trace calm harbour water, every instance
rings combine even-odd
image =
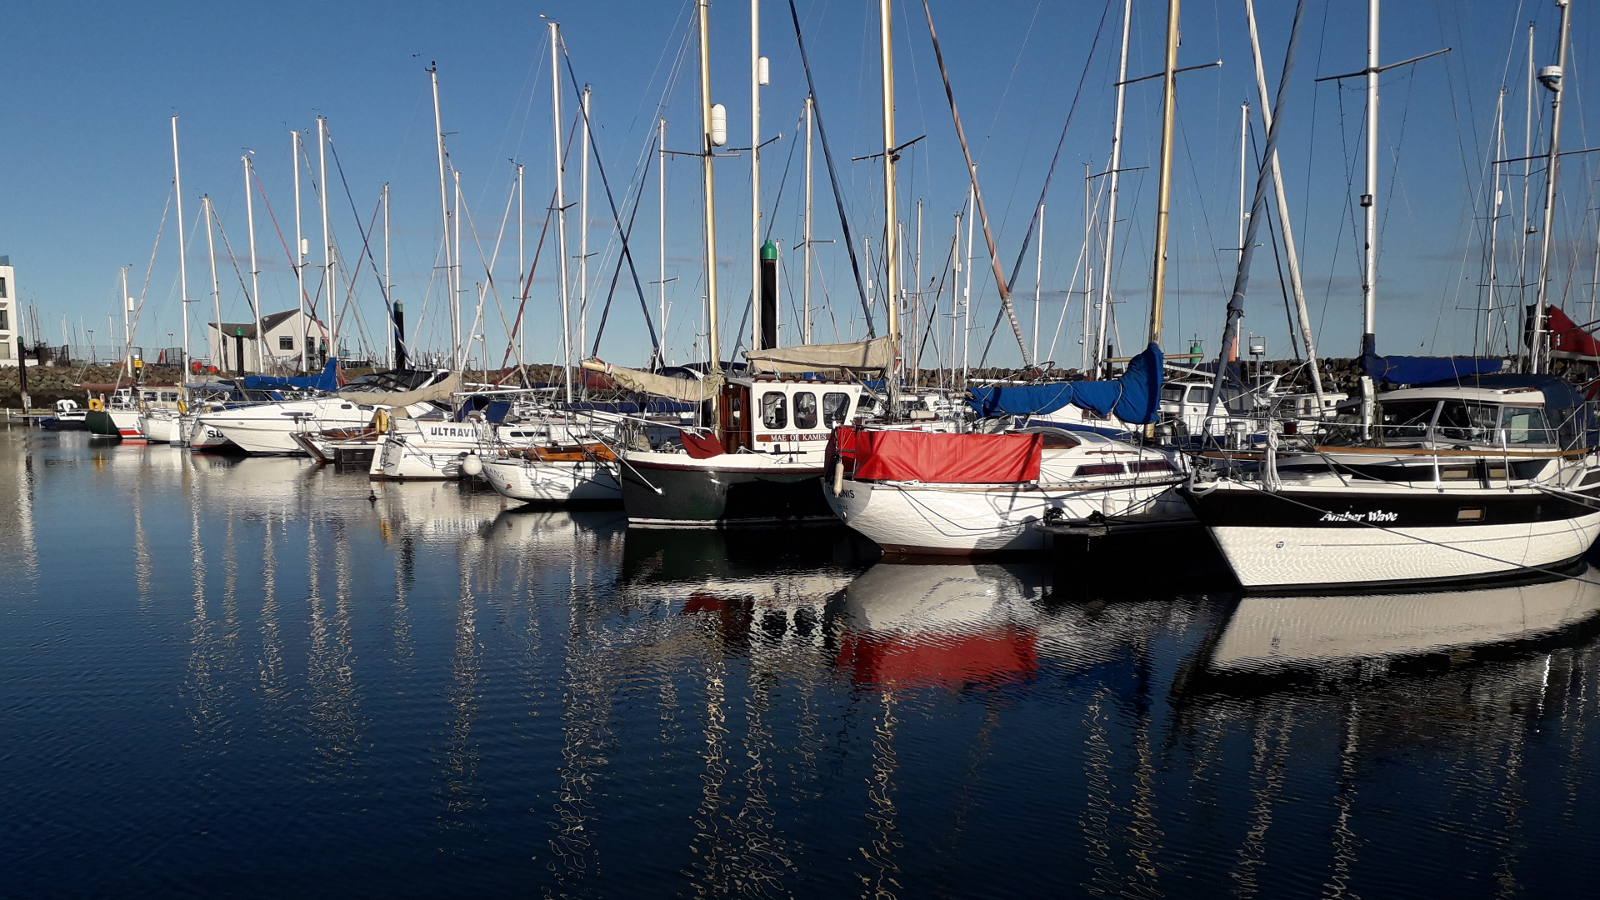
[[[455,484],[378,484],[296,459],[231,459],[12,429],[0,437],[0,674],[0,896],[725,896],[1539,897],[1590,892],[1600,875],[1600,586],[1574,580],[1396,597],[1247,598],[1178,571],[1162,546],[1047,565],[886,565],[845,531],[696,534],[628,530],[620,512],[533,512]]]

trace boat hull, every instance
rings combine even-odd
[[[1068,520],[1088,519],[1093,514],[1116,516],[1149,514],[1159,505],[1182,505],[1172,493],[1173,481],[1115,486],[1055,489],[1026,485],[946,485],[903,483],[879,483],[844,479],[837,495],[828,490],[824,493],[845,523],[892,553],[961,556],[1050,550],[1055,537],[1035,527],[1053,508]]]
[[[85,417],[86,425],[91,434],[106,437],[118,437],[131,440],[144,440],[144,433],[140,427],[141,413],[136,409],[120,409],[96,410],[90,409]]]
[[[147,439],[152,442],[160,443],[183,444],[193,425],[193,417],[183,416],[175,412],[158,412],[141,416],[140,425]]]
[[[495,491],[506,497],[524,502],[554,505],[583,504],[620,506],[622,502],[621,486],[615,474],[616,464],[588,460],[576,461],[538,461],[510,458],[483,460],[483,472],[485,479]]]
[[[757,454],[727,454],[707,460],[693,460],[685,454],[628,454],[621,468],[622,498],[631,526],[709,528],[836,524],[838,520],[823,495],[821,461],[789,464]]]
[[[1228,562],[1240,584],[1249,589],[1330,589],[1356,584],[1395,586],[1427,582],[1472,581],[1524,573],[1528,567],[1551,568],[1580,558],[1600,535],[1600,511],[1568,499],[1531,489],[1464,491],[1346,492],[1285,489],[1275,492],[1226,482],[1210,492],[1186,491],[1186,498]]]

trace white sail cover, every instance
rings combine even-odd
[[[586,360],[581,364],[584,369],[602,373],[624,389],[690,402],[701,402],[714,398],[722,383],[721,375],[715,373],[701,380],[672,377],[610,364],[597,360]]]
[[[827,370],[860,370],[885,369],[893,365],[894,354],[892,341],[886,336],[865,341],[827,344],[808,344],[762,351],[746,351],[745,355],[753,371],[770,373],[793,372],[809,372]]]
[[[394,407],[408,406],[427,401],[448,402],[453,394],[462,389],[460,372],[430,372],[381,373],[353,381],[337,392],[339,398],[355,403]]]

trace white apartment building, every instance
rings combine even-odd
[[[15,301],[17,294],[15,287],[14,270],[10,263],[9,256],[0,256],[0,366],[16,367],[19,350],[16,339],[20,332],[18,316],[18,307]]]

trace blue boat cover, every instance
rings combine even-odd
[[[1374,353],[1362,355],[1363,372],[1381,384],[1421,385],[1498,372],[1503,368],[1504,360],[1464,357],[1441,357],[1379,356]]]
[[[331,392],[339,389],[337,370],[339,361],[335,358],[330,358],[322,372],[316,376],[291,377],[257,376],[245,376],[239,383],[244,390],[268,390],[283,388]]]
[[[1130,361],[1126,371],[1115,380],[1063,382],[1039,385],[974,387],[969,403],[980,417],[1047,414],[1072,404],[1102,416],[1114,416],[1126,423],[1143,424],[1155,421],[1159,410],[1160,392],[1163,379],[1164,357],[1159,347],[1153,343]]]
[[[503,421],[505,417],[510,411],[511,405],[509,401],[497,398],[491,395],[475,394],[469,396],[457,411],[453,421],[462,422],[469,413],[476,410],[483,410],[485,419],[489,422],[498,424]]]

